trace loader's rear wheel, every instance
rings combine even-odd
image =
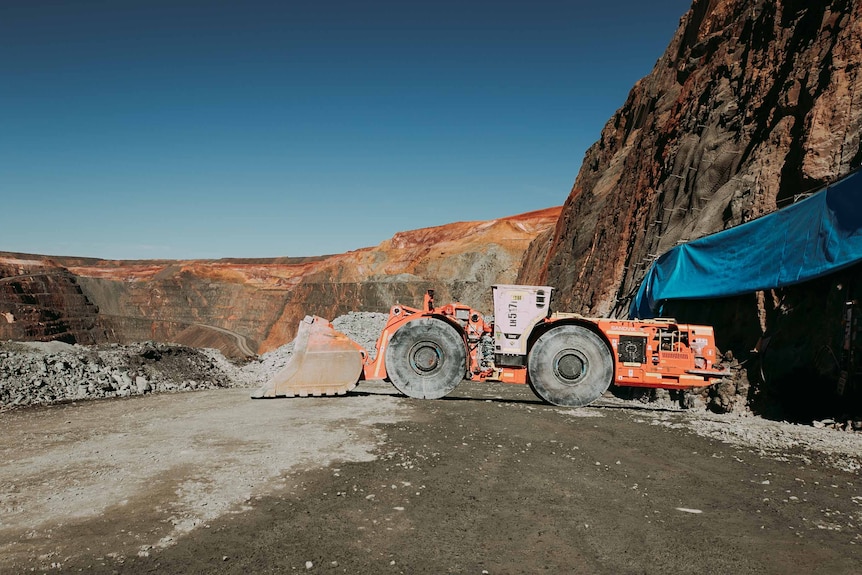
[[[464,379],[466,371],[466,349],[463,339],[456,329],[442,320],[425,317],[408,322],[398,329],[390,340],[385,356],[386,367],[389,379],[398,390],[410,397],[424,399],[438,399],[449,393]]]
[[[554,405],[579,407],[589,404],[601,396],[609,387],[612,381],[614,371],[613,358],[610,348],[601,337],[583,326],[566,325],[553,328],[541,336],[532,347],[528,357],[528,371],[531,387],[538,396]]]

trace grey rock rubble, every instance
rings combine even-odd
[[[255,387],[265,383],[288,362],[293,350],[293,341],[240,367],[232,363],[217,350],[188,348],[180,345],[150,342],[121,345],[82,346],[53,341],[49,342],[0,342],[0,411],[21,406],[50,404],[70,401],[139,395],[161,392],[173,392],[232,387]],[[373,357],[375,342],[389,315],[378,313],[352,312],[334,320],[333,325],[367,349]]]
[[[128,396],[156,392],[173,392],[236,386],[224,366],[229,363],[219,353],[212,350],[198,350],[181,346],[150,342],[127,345],[89,346],[71,345],[58,342],[0,342],[0,410],[18,406],[56,403],[65,401]]]
[[[332,321],[333,326],[335,329],[344,333],[368,351],[370,357],[374,358],[376,355],[375,345],[380,334],[384,328],[389,317],[389,313],[357,312],[349,312],[348,314],[340,316]]]

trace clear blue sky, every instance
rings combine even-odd
[[[637,80],[649,72],[666,47],[691,0],[540,1],[349,1],[59,0],[0,0],[0,251],[128,259],[298,256],[335,253],[377,244],[397,231],[463,220],[491,219],[564,203],[586,151]]]

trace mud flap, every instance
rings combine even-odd
[[[335,330],[330,322],[318,316],[307,316],[300,322],[295,341],[295,346],[289,362],[271,379],[262,387],[251,394],[252,399],[279,397],[341,395],[357,386],[362,371],[364,350],[355,342],[344,334]]]

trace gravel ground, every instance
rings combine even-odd
[[[683,409],[665,394],[651,394],[651,404],[607,395],[589,408],[567,409],[542,404],[526,386],[465,382],[443,401],[418,401],[404,398],[385,382],[364,382],[344,397],[251,401],[245,388],[262,385],[291,358],[291,343],[240,366],[216,352],[148,342],[127,346],[81,347],[62,343],[0,343],[0,486],[0,571],[246,573],[324,570],[347,573],[535,573],[720,573],[853,572],[862,544],[862,434],[821,423],[819,427],[766,420],[744,412],[714,414],[703,408]],[[372,352],[387,315],[354,313],[334,319],[334,326]]]
[[[714,439],[726,444],[742,447],[761,456],[784,461],[797,460],[809,464],[816,456],[818,463],[858,475],[862,469],[862,433],[858,432],[769,420],[747,413],[732,413],[718,414],[700,409],[683,409],[670,405],[643,405],[638,410],[636,403],[607,396],[598,401],[598,405],[634,409],[640,415],[634,421],[675,429],[684,429],[706,438]]]
[[[605,398],[588,408],[568,409],[541,404],[525,386],[465,382],[442,401],[403,399],[384,382],[362,382],[356,391],[340,397],[249,400],[246,389],[221,389],[179,394],[159,394],[13,410],[0,417],[0,573],[76,573],[263,573],[442,574],[581,573],[585,574],[856,573],[862,556],[862,487],[858,471],[843,471],[826,464],[822,449],[862,452],[860,434],[810,429],[736,416],[706,417],[735,431],[719,440],[694,433],[702,420],[691,412]],[[774,427],[782,441],[763,451],[756,441]],[[812,437],[841,437],[841,443],[790,443],[813,432]]]

